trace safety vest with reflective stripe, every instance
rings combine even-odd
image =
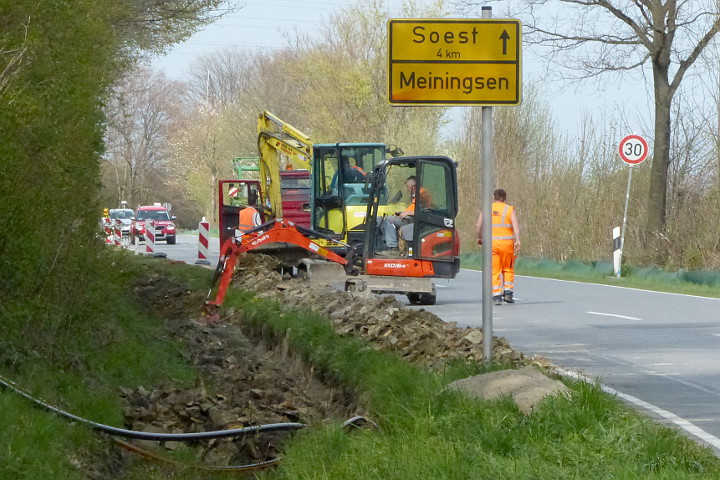
[[[243,232],[246,232],[254,228],[260,224],[260,217],[258,212],[255,208],[251,207],[247,207],[242,209],[239,213],[239,222],[238,229]]]
[[[514,207],[500,202],[493,202],[492,207],[492,240],[494,244],[514,244],[515,236],[511,221],[511,216]]]

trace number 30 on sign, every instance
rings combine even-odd
[[[638,135],[628,135],[622,139],[619,145],[619,154],[622,160],[627,163],[633,165],[640,164],[647,158],[649,149],[647,141],[642,137]]]

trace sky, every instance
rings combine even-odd
[[[182,79],[192,62],[199,56],[230,48],[275,50],[286,46],[289,38],[294,38],[297,33],[310,36],[319,34],[320,28],[332,14],[354,4],[358,0],[265,0],[244,0],[242,9],[227,15],[169,51],[165,56],[154,59],[151,67],[164,71],[167,76],[174,79]],[[624,81],[621,85],[613,78],[603,79],[607,83],[574,85],[546,81],[542,61],[533,55],[532,51],[526,47],[522,53],[523,85],[536,84],[544,96],[554,117],[558,129],[570,138],[577,137],[582,120],[591,114],[596,123],[617,117],[628,124],[619,136],[634,133],[649,137],[650,132],[643,132],[651,123],[650,97],[642,81]],[[384,0],[390,18],[403,18],[399,12],[402,0]],[[459,117],[461,107],[451,107],[450,121]],[[377,28],[386,29],[384,23]]]

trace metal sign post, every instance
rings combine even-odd
[[[481,161],[482,169],[482,214],[483,218],[482,231],[483,244],[482,249],[482,321],[483,343],[483,356],[485,364],[488,365],[492,363],[493,333],[492,271],[492,198],[494,170],[493,151],[493,106],[482,106],[482,157]],[[492,18],[492,7],[482,6],[482,18]]]
[[[616,277],[620,279],[621,275],[622,254],[623,252],[626,226],[633,167],[633,166],[641,163],[647,158],[649,149],[647,141],[643,137],[634,134],[624,137],[621,141],[618,148],[621,159],[626,163],[630,165],[627,186],[622,227],[620,237],[620,244],[616,272]]]

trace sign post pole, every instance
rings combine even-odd
[[[632,165],[629,167],[629,171],[625,202],[623,219],[620,237],[620,242],[619,251],[618,258],[619,256],[618,263],[619,265],[616,272],[616,277],[619,278],[621,277],[621,272],[622,258],[624,243],[625,234],[627,219],[627,215],[629,200],[633,168]]]
[[[482,106],[482,144],[481,148],[482,154],[481,162],[482,182],[482,212],[483,216],[482,235],[483,240],[482,251],[482,313],[483,357],[486,365],[492,364],[493,331],[492,272],[492,201],[491,197],[493,189],[494,164],[493,159],[493,106]],[[492,18],[492,6],[482,6],[482,19]]]
[[[643,137],[634,134],[624,137],[621,141],[618,148],[621,159],[630,166],[629,171],[622,226],[620,237],[619,255],[618,262],[619,265],[616,270],[616,277],[621,278],[621,267],[627,219],[627,215],[633,168],[633,166],[641,163],[647,158],[649,149],[647,141]]]

